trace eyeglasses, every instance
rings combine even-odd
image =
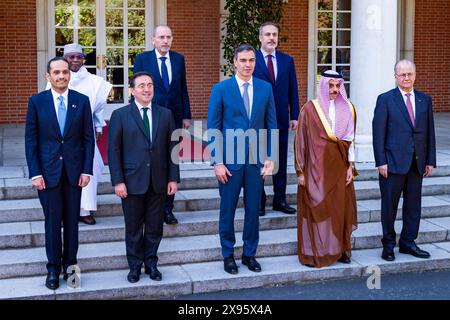
[[[400,74],[396,74],[397,77],[405,79],[403,78],[406,78],[407,75],[409,79],[410,78],[411,78],[416,75],[414,74],[416,73],[404,73]]]
[[[81,60],[84,59],[84,56],[79,54],[74,54],[72,55],[68,55],[67,57],[72,60],[77,59]]]

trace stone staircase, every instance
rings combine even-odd
[[[75,289],[67,288],[62,278],[59,290],[51,291],[44,286],[46,270],[43,215],[36,191],[32,189],[24,166],[0,168],[0,299],[116,299],[170,297],[196,293],[268,286],[295,282],[320,281],[331,279],[367,276],[368,267],[378,266],[383,274],[408,271],[438,270],[450,268],[450,162],[436,169],[433,176],[424,180],[423,191],[421,228],[417,241],[423,249],[430,251],[432,258],[424,260],[396,252],[396,261],[388,262],[381,259],[380,197],[376,171],[371,164],[360,164],[360,175],[355,183],[357,198],[359,227],[352,235],[353,254],[352,263],[348,265],[337,263],[323,269],[314,269],[302,266],[297,260],[297,216],[274,212],[268,206],[266,216],[260,218],[260,243],[257,256],[264,270],[260,273],[253,273],[241,265],[238,276],[224,273],[218,233],[218,211],[220,199],[213,171],[207,164],[183,164],[181,173],[182,183],[176,197],[175,209],[179,224],[174,226],[164,225],[164,235],[159,252],[159,269],[164,274],[161,282],[151,281],[144,273],[138,283],[132,285],[126,281],[127,269],[124,238],[124,224],[120,202],[113,192],[106,169],[99,187],[99,209],[96,214],[97,224],[93,226],[80,224],[80,243],[78,259],[81,270],[81,288]],[[235,256],[240,258],[242,251],[243,211],[241,198],[236,215],[237,246]],[[295,206],[297,186],[293,167],[288,167],[287,201]],[[271,180],[266,185],[269,205],[272,199]],[[401,230],[401,220],[397,220],[396,231]]]

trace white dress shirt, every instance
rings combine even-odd
[[[249,83],[248,89],[247,89],[249,97],[249,114],[251,118],[252,107],[253,99],[253,77],[251,77],[249,81],[245,81],[239,78],[239,76],[235,76],[240,92],[242,98],[244,91],[244,84],[245,82]]]
[[[172,81],[172,72],[170,60],[170,52],[167,52],[165,56],[162,56],[159,52],[159,51],[155,49],[156,56],[158,64],[159,72],[162,78],[161,68],[162,62],[160,58],[161,57],[166,57],[165,63],[167,68],[169,80],[169,85]]]
[[[331,122],[332,130],[333,134],[336,134],[336,109],[334,100],[330,100],[329,111],[329,117]],[[353,135],[348,135],[350,136],[343,137],[342,140],[349,141],[351,141],[351,144],[349,148],[348,155],[348,161],[352,162],[356,161],[355,160],[354,141],[353,143],[354,138]]]
[[[145,106],[143,106],[140,104],[135,100],[134,101],[139,110],[142,120],[144,116],[144,113],[143,108],[148,107],[149,109],[147,112],[148,120],[149,118],[150,137],[150,141],[151,141],[152,135],[152,106],[151,101],[149,105]]]
[[[410,97],[410,98],[412,105],[413,113],[415,119],[415,113],[416,115],[415,108],[415,100],[414,89],[409,92],[411,94]],[[404,91],[403,90],[399,88],[400,91],[402,95],[402,96],[406,107],[407,100],[407,96],[406,95],[408,92]]]
[[[274,70],[274,75],[276,80],[277,78],[277,63],[276,54],[276,50],[275,50],[270,54],[263,49],[262,48],[260,49],[263,55],[265,60],[266,66],[268,65],[268,55],[272,55],[272,59]]]

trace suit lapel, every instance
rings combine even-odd
[[[153,75],[155,83],[156,82],[158,82],[159,86],[165,89],[159,69],[158,64],[157,57],[155,51],[157,49],[153,49],[155,50],[150,51],[150,64],[151,74]]]
[[[261,96],[257,94],[256,93],[260,91],[259,85],[257,81],[256,82],[254,76],[253,78],[253,100],[251,110],[251,115],[249,124],[250,128],[252,126],[256,115],[259,110],[260,100]]]
[[[56,112],[52,94],[50,88],[47,92],[46,97],[46,101],[45,105],[46,107],[46,111],[49,116],[50,119],[52,119],[51,122],[53,127],[52,131],[57,132],[58,136],[62,137],[60,130]]]
[[[132,118],[133,118],[137,125],[145,136],[146,136],[148,142],[149,141],[150,142],[148,134],[146,130],[145,129],[142,117],[141,116],[140,112],[137,106],[133,101],[130,105],[131,113]]]
[[[172,80],[169,85],[169,91],[170,91],[174,82],[175,75],[180,73],[177,70],[178,66],[178,62],[177,57],[173,54],[171,54],[170,59],[170,61],[166,60],[166,64],[169,63],[170,63],[171,66]]]
[[[256,58],[258,62],[262,67],[263,73],[266,81],[270,83],[270,77],[268,72],[268,68],[265,62],[265,59],[263,54],[261,50],[258,50],[257,53]]]
[[[80,106],[77,106],[76,102],[73,96],[72,90],[69,90],[68,95],[68,100],[66,108],[67,108],[67,113],[66,120],[64,128],[64,132],[63,137],[68,132],[73,121],[72,121],[79,107]]]
[[[160,112],[158,108],[153,105],[152,106],[152,144],[154,143],[157,135],[158,125],[159,124]]]
[[[414,89],[415,105],[415,116],[414,121],[415,119],[415,126],[418,122],[419,124],[419,119],[418,119],[422,113],[422,111],[426,110],[426,108],[424,105],[423,101],[424,101],[419,93],[415,90]]]
[[[394,92],[394,99],[395,103],[398,107],[408,123],[412,128],[413,126],[410,117],[408,113],[407,108],[404,101],[401,93],[398,87]]]
[[[237,82],[237,81],[234,75],[234,78],[232,80],[232,88],[231,92],[232,96],[232,100],[238,102],[238,107],[240,110],[242,114],[247,121],[248,124],[249,120],[245,107],[242,96],[241,97],[240,89]]]

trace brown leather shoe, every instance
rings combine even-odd
[[[96,221],[92,215],[88,215],[90,216],[81,216],[79,217],[79,221],[89,225],[95,225],[96,223]]]

